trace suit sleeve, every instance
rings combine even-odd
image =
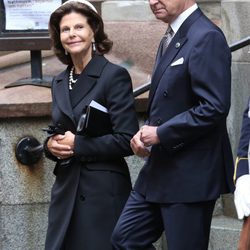
[[[113,131],[113,133],[98,137],[87,137],[76,135],[75,142],[75,154],[82,159],[86,157],[96,160],[100,160],[113,159],[123,157],[133,154],[133,153],[130,147],[130,140],[134,134],[138,131],[138,123],[134,105],[134,98],[133,96],[131,79],[127,71],[124,68],[118,67],[116,69],[109,72],[104,73],[105,88],[104,93],[108,110],[110,115]]]
[[[190,108],[179,114],[173,117],[158,127],[157,132],[161,143],[167,150],[172,151],[177,148],[181,148],[206,135],[222,122],[224,124],[230,108],[231,82],[231,54],[223,34],[217,30],[213,30],[209,32],[198,41],[190,53],[188,64],[188,73],[189,77],[184,84],[190,84],[190,102],[194,103]]]
[[[245,174],[250,174],[249,171],[248,151],[250,138],[250,119],[248,114],[249,112],[249,106],[250,98],[248,104],[243,114],[242,126],[239,144],[238,147],[236,160],[235,165],[234,181],[236,181],[237,178]]]

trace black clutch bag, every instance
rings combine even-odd
[[[91,101],[91,102],[87,108],[86,113],[81,116],[78,123],[77,132],[79,134],[85,135],[93,137],[96,137],[112,133],[113,132],[111,123],[110,116],[107,109],[103,106],[95,101]]]

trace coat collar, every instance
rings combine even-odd
[[[191,26],[202,14],[201,10],[198,8],[185,20],[173,38],[168,47],[166,52],[161,58],[157,58],[156,61],[155,71],[153,73],[150,89],[149,99],[148,104],[149,107],[151,103],[156,90],[159,82],[163,74],[167,67],[168,67],[187,40],[187,35],[188,31]]]
[[[105,65],[109,62],[104,56],[94,56],[79,76],[78,81],[75,87],[72,91],[72,97],[73,95],[72,101],[70,98],[68,85],[69,73],[71,67],[69,65],[66,70],[61,73],[55,78],[54,83],[55,81],[53,93],[55,99],[58,106],[62,111],[64,113],[69,117],[70,117],[73,122],[76,123],[73,116],[73,109],[89,92],[95,85],[97,81],[100,77]]]

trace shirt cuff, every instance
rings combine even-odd
[[[235,164],[234,177],[234,183],[236,183],[236,180],[241,176],[246,174],[250,174],[249,173],[248,158],[244,158],[238,157],[237,156]]]

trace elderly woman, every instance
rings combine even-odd
[[[130,147],[130,140],[138,129],[137,119],[134,107],[131,79],[126,69],[111,63],[103,55],[111,50],[112,44],[105,33],[102,19],[92,4],[84,0],[74,1],[70,0],[66,2],[52,13],[49,22],[49,30],[54,51],[59,60],[68,66],[64,71],[55,77],[52,83],[52,117],[54,132],[47,139],[44,144],[46,156],[56,162],[54,172],[56,179],[52,189],[48,220],[48,226],[45,250],[111,250],[110,237],[116,222],[131,190],[131,183],[129,171],[124,157],[132,154]],[[92,100],[107,109],[112,132],[101,134],[97,133],[89,135],[86,131],[77,132],[77,124]],[[102,129],[102,121],[98,121],[96,125]]]

